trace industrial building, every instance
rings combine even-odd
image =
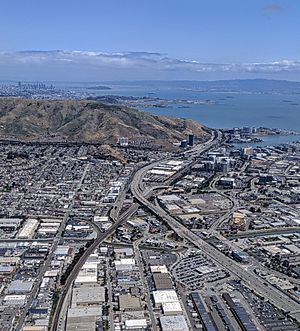
[[[163,303],[162,306],[163,314],[166,315],[174,315],[181,314],[183,310],[179,302],[169,302],[167,303]]]
[[[15,280],[11,282],[8,288],[8,293],[11,294],[16,294],[29,293],[32,289],[34,282],[32,281],[19,280]]]
[[[147,328],[147,320],[145,319],[128,319],[126,320],[125,321],[125,330],[142,330]]]
[[[119,295],[119,309],[122,311],[131,311],[142,310],[142,307],[140,298],[133,296],[130,294]]]
[[[171,278],[169,274],[167,273],[153,273],[152,278],[153,276],[154,285],[157,291],[158,290],[166,290],[173,289],[173,283]]]
[[[158,290],[152,292],[154,301],[155,302],[155,306],[158,306],[164,303],[177,302],[179,301],[175,290]]]
[[[161,316],[160,319],[160,323],[162,331],[189,331],[189,328],[185,319],[183,315],[176,315],[174,316]]]
[[[33,236],[39,224],[39,221],[36,219],[27,219],[24,224],[20,231],[19,230],[18,238],[23,239],[31,239]]]

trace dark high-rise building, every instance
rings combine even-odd
[[[194,146],[194,134],[189,134],[188,137],[188,145],[190,146]]]

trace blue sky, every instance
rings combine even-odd
[[[275,1],[252,0],[81,0],[1,0],[0,24],[0,79],[61,79],[79,80],[150,79],[198,79],[249,78],[261,77],[268,78],[300,80],[300,1],[295,0]],[[39,53],[24,52],[33,50]]]

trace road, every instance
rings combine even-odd
[[[121,208],[118,206],[112,210],[110,214],[113,218],[114,223],[107,231],[103,233],[96,229],[97,236],[95,240],[91,246],[86,250],[77,263],[68,277],[66,282],[63,288],[54,314],[51,327],[51,331],[56,331],[58,328],[64,302],[69,291],[80,270],[88,258],[101,243],[114,233],[118,226],[122,224],[126,220],[130,218],[137,210],[139,206],[139,203],[135,203],[128,209],[119,217],[118,216]],[[221,131],[213,130],[212,133],[212,137],[205,143],[190,150],[190,155],[197,156],[203,153],[208,150],[219,141],[222,137]],[[136,173],[142,179],[146,172],[156,165],[162,162],[162,160],[159,160],[152,163],[148,164],[137,170],[134,175],[130,179],[131,183],[131,187],[133,182],[139,186],[143,183],[139,179],[138,183],[135,179],[137,178]],[[143,193],[145,197],[150,197],[151,193],[158,187],[149,188]],[[192,166],[193,162],[192,161],[188,167]],[[168,184],[164,183],[166,185]]]
[[[232,214],[232,213],[238,209],[238,203],[237,199],[229,195],[225,194],[223,190],[218,189],[216,185],[219,180],[222,176],[221,174],[211,181],[209,186],[211,190],[216,192],[220,195],[224,197],[224,199],[229,200],[230,200],[231,204],[231,206],[227,212],[211,224],[210,228],[209,229],[210,232],[214,232],[217,228],[221,226],[221,225],[226,219],[227,221]]]
[[[295,226],[291,227],[279,227],[275,229],[267,229],[253,230],[249,230],[241,232],[239,232],[235,234],[231,234],[231,235],[227,237],[231,239],[238,238],[247,238],[261,236],[265,236],[276,235],[278,236],[284,234],[295,233],[299,233],[300,231],[300,227],[298,226]]]
[[[45,273],[51,265],[52,258],[53,260],[54,253],[57,248],[58,244],[62,237],[63,232],[72,209],[75,201],[76,194],[81,187],[89,167],[88,164],[84,170],[80,180],[74,193],[74,195],[64,216],[63,220],[60,225],[58,231],[54,240],[47,258],[44,264],[40,269],[39,274],[36,280],[33,288],[27,300],[26,306],[25,306],[22,314],[21,314],[15,329],[15,331],[20,331],[23,327],[23,326],[27,313],[31,306],[33,301],[36,297],[40,288],[41,283]]]
[[[130,217],[137,211],[138,205],[132,205],[125,213],[121,215],[117,221],[106,231],[104,233],[99,230],[101,229],[94,225],[96,224],[91,222],[90,224],[93,224],[96,231],[97,235],[96,239],[90,247],[86,249],[84,253],[79,260],[68,277],[60,296],[60,298],[53,317],[51,328],[52,331],[56,331],[58,327],[59,323],[60,315],[64,301],[68,292],[82,267],[89,257],[101,243],[114,233],[118,226]]]
[[[150,320],[153,331],[157,331],[157,321],[154,313],[153,310],[150,297],[150,293],[147,279],[146,278],[144,272],[144,266],[142,257],[140,252],[139,245],[142,238],[141,239],[133,243],[134,250],[136,263],[138,265],[142,283],[144,287],[143,288],[145,295],[146,303],[147,303]]]
[[[137,172],[132,182],[131,189],[133,195],[140,204],[144,206],[159,218],[165,221],[180,237],[184,238],[193,244],[198,248],[217,264],[246,283],[250,288],[263,297],[267,298],[272,303],[279,308],[288,313],[300,323],[300,308],[299,303],[285,295],[275,288],[274,286],[266,285],[265,281],[254,273],[245,269],[236,262],[226,256],[218,250],[207,243],[185,227],[161,208],[161,207],[154,205],[145,198],[143,192],[140,191],[139,186],[139,182],[142,181],[143,169]]]
[[[111,283],[108,276],[107,286],[107,290],[108,302],[107,302],[109,310],[108,312],[109,316],[109,329],[110,331],[114,331],[115,330],[114,325],[114,318],[113,299],[113,291]],[[108,259],[106,262],[106,267],[108,275],[111,275],[111,269],[110,264]]]

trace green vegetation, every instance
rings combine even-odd
[[[60,295],[60,291],[58,288],[53,294],[52,300],[53,302],[50,315],[50,320],[49,325],[51,325],[51,322],[55,312],[57,306],[59,301]]]

